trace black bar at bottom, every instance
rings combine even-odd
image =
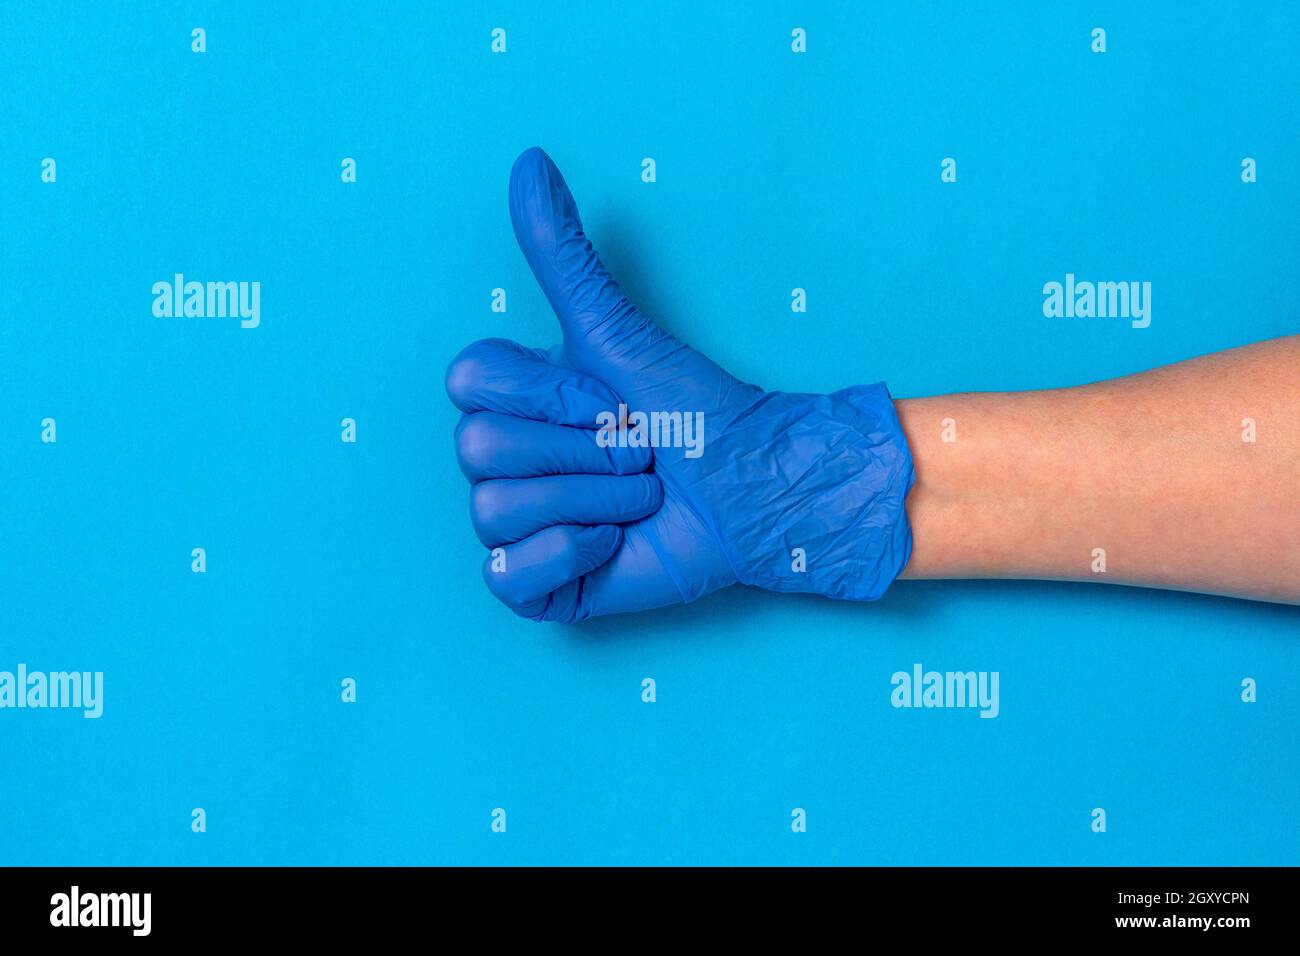
[[[845,930],[868,940],[877,932],[899,931],[928,938],[1042,939],[1098,936],[1183,939],[1195,935],[1223,942],[1288,931],[1295,919],[1300,881],[1296,868],[906,868],[773,869],[663,868],[0,868],[0,922],[6,942],[32,937],[93,945],[110,938],[208,942],[254,940],[385,941],[418,931],[496,941],[518,931],[526,942],[596,936],[608,943],[643,938],[666,945],[665,933],[689,932],[693,942],[717,932],[733,943],[750,936],[771,941],[773,934]]]

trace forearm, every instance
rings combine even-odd
[[[972,393],[897,401],[918,477],[906,504],[914,535],[913,554],[904,578],[989,577],[1088,580],[1182,589],[1300,603],[1300,335],[1194,359],[1129,377],[1073,388],[1017,393]],[[1255,441],[1242,440],[1254,422]]]

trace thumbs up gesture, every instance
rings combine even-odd
[[[824,395],[772,392],[740,381],[640,313],[604,267],[584,232],[574,199],[556,165],[537,147],[520,155],[510,174],[509,205],[515,236],[561,327],[562,343],[546,351],[495,338],[474,342],[453,359],[446,376],[447,393],[463,414],[454,434],[458,460],[471,485],[470,516],[480,540],[492,551],[484,562],[484,580],[495,595],[516,613],[536,620],[571,621],[689,601],[738,582],[777,591],[813,592],[853,600],[877,599],[907,563],[912,538],[903,502],[913,482],[913,464],[893,403],[883,382]]]

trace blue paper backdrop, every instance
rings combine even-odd
[[[903,583],[872,607],[733,589],[692,606],[562,628],[517,620],[483,588],[441,377],[449,359],[471,339],[498,335],[547,346],[559,332],[514,243],[506,208],[507,171],[522,148],[542,144],[566,173],[605,261],[645,310],[741,376],[776,389],[822,391],[885,378],[896,396],[1078,384],[1295,331],[1300,213],[1300,14],[1294,4],[813,4],[318,4],[6,4],[0,39],[0,667],[104,672],[103,718],[56,710],[0,710],[0,864],[550,863],[1295,864],[1300,856],[1300,612],[1293,608],[1174,593],[1051,583]],[[889,675],[914,665],[1001,673],[1001,714],[891,708]],[[1043,318],[1041,287],[1065,276],[1152,281],[1152,324]],[[173,277],[261,282],[261,323],[154,317],[151,285]],[[807,288],[808,312],[791,313],[791,288]],[[958,182],[940,183],[942,158],[957,159]],[[1258,680],[1258,703],[1240,701],[1242,678]],[[339,441],[342,418],[357,420],[357,444]],[[1241,182],[1242,158],[1258,161],[1258,183]],[[342,678],[357,680],[357,703],[340,702]],[[658,702],[641,703],[642,678],[657,680]],[[1092,808],[1107,809],[1108,832],[1091,832]],[[207,573],[191,573],[192,548],[206,548]],[[507,809],[507,833],[490,832],[494,807]],[[808,832],[791,832],[792,808],[807,810]],[[57,444],[41,442],[42,419],[57,420]],[[489,310],[495,287],[507,289],[508,312]],[[357,160],[357,182],[341,182],[342,158]],[[642,158],[657,160],[657,182],[641,182]],[[807,53],[791,52],[793,28],[807,30]],[[1093,27],[1107,30],[1107,52],[1091,52]],[[494,27],[506,29],[506,53],[489,50]],[[193,808],[207,811],[207,832],[191,832]]]

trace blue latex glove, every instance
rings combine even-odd
[[[903,501],[913,482],[913,462],[889,394],[883,382],[824,395],[769,392],[739,380],[641,315],[606,271],[584,233],[574,200],[558,169],[540,148],[521,154],[510,175],[509,206],[518,243],[560,321],[564,343],[547,351],[492,338],[471,344],[451,362],[446,391],[464,414],[454,434],[460,465],[471,482],[471,517],[479,537],[493,552],[484,563],[484,578],[494,594],[517,613],[534,619],[565,621],[686,602],[737,582],[779,591],[819,593],[840,599],[873,600],[881,596],[910,557],[911,533]],[[636,412],[703,413],[703,443],[687,447],[688,432],[660,429],[660,438],[678,438],[683,447],[602,447],[597,434],[618,441],[618,426],[608,427],[622,403],[635,442]]]

